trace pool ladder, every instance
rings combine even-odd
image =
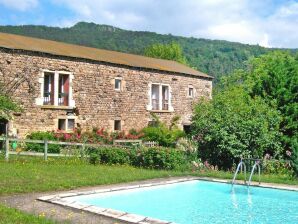
[[[258,170],[259,183],[260,185],[260,167],[258,159],[257,161],[255,161],[254,165],[253,165],[249,179],[248,186],[250,186],[252,177],[257,166]]]
[[[259,160],[255,161],[255,162],[252,168],[249,179],[248,183],[247,184],[246,173],[246,166],[242,159],[241,160],[238,165],[233,177],[232,183],[232,187],[235,183],[235,181],[238,174],[241,169],[241,173],[243,169],[244,171],[244,184],[245,184],[249,187],[251,184],[251,180],[253,175],[256,168],[258,168],[259,183],[260,185],[260,169]]]

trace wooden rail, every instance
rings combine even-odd
[[[84,152],[86,147],[111,147],[111,145],[103,144],[78,143],[74,142],[62,142],[58,141],[40,140],[24,139],[0,137],[0,141],[5,141],[5,160],[8,161],[9,159],[9,155],[12,154],[18,154],[17,152],[11,151],[9,150],[10,146],[10,142],[34,143],[39,144],[43,144],[44,146],[44,151],[43,153],[39,152],[22,152],[23,155],[40,156],[44,156],[44,160],[47,160],[48,156],[66,156],[61,154],[55,153],[48,153],[48,148],[49,144],[61,145],[72,146],[77,146],[81,147],[83,152]],[[139,144],[139,145],[143,144],[146,146],[154,146],[159,145],[155,142],[148,142],[149,144],[146,142],[143,143],[142,140],[131,140],[125,139],[127,140],[115,140],[114,139],[113,144],[118,146],[116,147],[124,147],[122,148],[128,147],[123,144],[130,143],[135,144]]]
[[[10,146],[10,142],[19,142],[30,143],[43,144],[44,146],[44,151],[43,153],[37,152],[24,152],[21,154],[26,155],[39,156],[43,155],[44,156],[44,160],[47,160],[48,156],[65,156],[61,154],[57,154],[48,153],[48,145],[51,144],[59,145],[72,146],[77,146],[82,147],[82,151],[85,151],[86,146],[87,147],[106,147],[111,145],[101,144],[79,143],[69,142],[52,141],[44,140],[21,139],[16,138],[12,138],[0,137],[0,141],[5,141],[5,160],[8,161],[9,159],[9,155],[12,154],[17,154],[16,152],[12,151],[9,150]]]

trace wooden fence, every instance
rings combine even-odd
[[[81,147],[82,152],[84,152],[87,146],[88,147],[111,147],[111,145],[103,144],[78,143],[74,142],[62,142],[58,141],[38,140],[24,139],[0,137],[0,141],[4,141],[5,143],[5,160],[8,161],[9,159],[9,155],[12,154],[19,154],[19,153],[10,150],[10,142],[14,142],[29,143],[43,144],[44,146],[44,151],[43,153],[37,152],[24,151],[20,153],[20,154],[24,155],[35,156],[43,156],[45,161],[46,159],[47,161],[48,156],[52,156],[57,157],[62,156],[66,156],[59,153],[48,153],[48,148],[49,144],[68,146],[74,146]],[[140,145],[142,144],[148,147],[158,146],[158,143],[154,142],[144,142],[143,144],[142,140],[114,140],[112,144],[118,146],[116,147],[121,147],[126,148],[128,143],[132,145]]]

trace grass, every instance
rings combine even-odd
[[[43,162],[42,158],[24,157],[13,157],[8,163],[0,159],[0,195],[4,195],[20,193],[39,192],[58,190],[74,189],[79,187],[111,184],[156,178],[175,176],[181,176],[185,174],[185,172],[141,169],[128,166],[117,166],[95,165],[91,165],[87,163],[68,159],[51,159],[47,162]]]
[[[231,172],[215,171],[188,172],[176,171],[152,170],[135,168],[128,166],[117,166],[91,165],[78,159],[56,158],[51,158],[46,162],[41,158],[33,157],[11,156],[9,162],[5,162],[2,156],[0,159],[0,196],[22,193],[51,191],[73,189],[85,186],[91,186],[135,181],[156,178],[190,175],[205,177],[211,177],[231,180],[233,176]],[[47,224],[52,222],[43,218],[23,213],[17,210],[0,205],[0,224],[9,223],[43,223]],[[261,182],[280,183],[298,185],[298,179],[282,175],[261,175]],[[236,179],[244,179],[243,174]],[[254,176],[256,181],[257,175]]]
[[[215,171],[188,172],[176,171],[153,170],[136,168],[128,166],[123,166],[91,165],[78,159],[74,159],[60,158],[50,159],[45,163],[42,158],[32,157],[21,157],[15,156],[10,158],[10,162],[6,162],[0,158],[0,195],[6,195],[19,193],[40,192],[60,190],[74,189],[79,187],[101,185],[135,181],[156,178],[176,176],[191,175],[205,177],[211,177],[231,180],[233,176],[231,172]],[[261,181],[264,182],[290,184],[297,185],[298,183],[298,179],[283,175],[261,175]],[[257,175],[255,175],[253,180],[257,180]],[[241,174],[239,178],[245,178]]]
[[[13,208],[9,208],[4,206],[0,204],[0,224],[52,224],[57,223],[49,220],[48,220],[43,217],[39,217],[21,212]]]
[[[57,190],[73,189],[78,187],[126,182],[154,178],[176,176],[182,176],[184,173],[176,171],[164,171],[140,169],[126,166],[109,166],[99,165],[95,166],[87,163],[76,160],[64,159],[51,159],[47,162],[43,162],[42,158],[30,157],[17,157],[11,156],[9,162],[6,162],[0,157],[0,196],[20,193],[39,192]],[[6,207],[0,204],[0,224],[20,223],[25,224],[52,224],[53,222],[44,218],[24,213],[15,209]]]

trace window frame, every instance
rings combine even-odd
[[[114,132],[118,132],[117,131],[121,132],[122,130],[122,123],[120,119],[115,119],[114,121],[114,125],[113,123],[114,127],[113,128]],[[121,127],[118,129],[116,129],[116,125],[117,127],[116,122],[120,122],[117,124]]]
[[[43,68],[40,72],[39,79],[40,87],[40,95],[36,100],[36,105],[39,105],[43,107],[64,107],[71,108],[75,107],[75,103],[73,99],[73,81],[74,77],[72,72],[66,71],[59,71],[44,69]],[[45,102],[45,83],[46,85],[45,80],[46,73],[50,73],[53,74],[53,78],[52,76],[53,81],[51,84],[51,89],[52,101],[54,102],[46,103]],[[67,78],[63,85],[65,85],[62,89],[66,87],[68,92],[59,92],[60,77],[64,77],[62,76],[67,76]],[[61,100],[61,96],[60,98],[58,97],[62,95],[63,95],[63,100],[65,103],[62,104],[58,102],[62,101]]]
[[[117,78],[114,79],[114,89],[117,91],[121,91],[122,89],[122,78],[117,77]],[[116,88],[116,82],[119,81],[119,88]]]
[[[76,122],[76,118],[73,116],[69,116],[65,117],[58,117],[57,120],[57,130],[61,132],[73,132],[75,128]],[[59,129],[59,124],[60,120],[65,120],[65,130],[61,129]],[[69,120],[73,120],[74,122],[73,129],[69,129]]]
[[[47,71],[43,72],[43,85],[42,89],[43,105],[54,105],[54,82],[55,74],[54,72],[50,72]],[[47,88],[47,93],[46,91]],[[47,83],[46,81],[47,79]]]
[[[193,86],[188,86],[188,91],[187,96],[190,98],[194,98],[194,95],[195,91]],[[191,94],[190,95],[190,90],[193,90],[191,92],[193,93]]]
[[[169,84],[161,83],[149,83],[149,91],[150,89],[149,96],[149,101],[148,110],[154,111],[167,112],[171,112],[173,111],[172,102],[171,86]],[[154,84],[156,86],[158,86],[158,100],[157,98],[158,104],[158,109],[154,108],[153,110],[153,97],[152,99],[153,94],[152,94]],[[167,87],[167,91],[168,91],[167,96],[168,100],[167,98],[168,103],[167,104],[168,109],[163,109],[164,107],[163,91],[163,87]]]

